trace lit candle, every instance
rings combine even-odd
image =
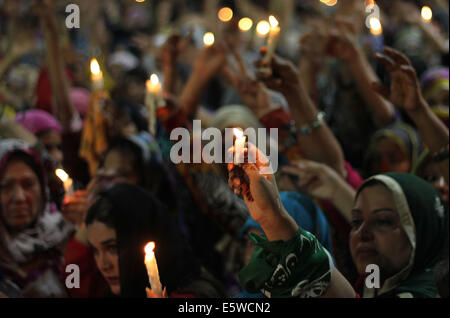
[[[250,18],[246,17],[239,20],[238,25],[239,29],[243,32],[247,32],[248,31],[252,28],[253,24],[253,22]]]
[[[92,84],[92,88],[95,90],[102,90],[104,85],[103,76],[98,62],[97,59],[93,58],[90,63],[91,76]]]
[[[228,7],[224,7],[219,10],[218,15],[219,20],[223,22],[229,22],[233,17],[233,13],[232,9]]]
[[[383,31],[381,23],[379,19],[375,17],[372,17],[370,20],[370,32],[374,35],[378,36],[378,35],[382,34],[382,30]]]
[[[214,45],[215,39],[215,37],[213,33],[212,32],[208,32],[204,34],[203,40],[205,47],[209,47],[213,45]]]
[[[152,73],[149,80],[146,81],[146,95],[145,104],[149,112],[149,132],[154,136],[156,132],[156,113],[162,99],[162,86],[157,75]]]
[[[73,181],[64,170],[60,169],[56,169],[55,172],[55,173],[58,177],[63,183],[64,188],[65,190],[66,196],[69,200],[73,195],[74,191],[73,186]]]
[[[257,23],[256,30],[259,37],[266,37],[268,33],[269,34],[271,26],[270,26],[269,22],[263,20]]]
[[[152,291],[159,297],[163,297],[162,290],[162,286],[160,280],[158,268],[154,252],[155,244],[154,242],[149,242],[145,247],[145,263],[149,279],[150,286]]]
[[[244,163],[244,150],[246,139],[244,135],[242,130],[238,128],[233,128],[233,132],[236,137],[235,146],[234,164]]]
[[[265,56],[263,60],[266,62],[270,62],[275,51],[278,41],[280,30],[279,23],[277,19],[272,15],[269,18],[270,25],[269,38],[268,36],[267,47],[267,51]]]
[[[421,14],[423,21],[427,23],[431,22],[433,14],[431,8],[427,6],[423,6],[421,10]]]

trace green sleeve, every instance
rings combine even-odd
[[[312,234],[304,230],[300,229],[290,241],[281,241],[269,242],[265,237],[250,233],[249,236],[256,245],[255,251],[248,265],[242,269],[239,275],[239,279],[243,287],[250,293],[263,292],[267,297],[280,298],[296,297],[301,298],[319,297],[327,288],[331,279],[331,273],[333,269],[333,263],[332,258],[328,252],[318,241]]]

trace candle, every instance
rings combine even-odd
[[[253,24],[253,22],[250,18],[246,17],[239,20],[238,25],[239,29],[243,32],[247,32],[248,31],[252,28]]]
[[[228,7],[224,7],[219,10],[218,15],[219,20],[223,22],[229,22],[233,17],[233,13],[232,9]]]
[[[162,97],[162,86],[157,75],[152,73],[149,80],[146,81],[146,95],[145,104],[149,112],[149,132],[154,136],[156,132],[156,113],[161,101]]]
[[[424,22],[429,23],[432,19],[433,14],[431,8],[427,6],[423,6],[421,10],[421,15]]]
[[[382,30],[383,31],[381,23],[379,19],[375,17],[372,17],[370,20],[370,32],[374,35],[378,35],[382,34]]]
[[[66,196],[69,200],[73,195],[74,191],[73,186],[73,181],[64,170],[60,169],[56,169],[55,172],[55,173],[58,177],[63,183],[64,188],[65,190]]]
[[[92,84],[92,88],[95,90],[102,90],[104,85],[102,72],[101,71],[99,63],[98,63],[97,59],[93,58],[90,63],[91,76]]]
[[[149,242],[145,247],[145,263],[149,279],[150,286],[152,291],[159,297],[163,297],[162,290],[162,286],[160,280],[158,268],[154,252],[155,244],[154,242]]]
[[[213,33],[212,32],[208,32],[204,34],[203,40],[205,47],[209,47],[213,45],[215,41],[215,37]]]
[[[244,163],[244,150],[246,139],[246,138],[243,133],[243,131],[239,128],[234,128],[233,131],[234,135],[236,136],[235,147],[234,162],[235,164]]]
[[[272,15],[269,18],[270,25],[269,38],[268,36],[267,47],[267,51],[265,56],[263,60],[265,62],[270,62],[275,51],[278,41],[280,30],[279,23],[277,19]]]

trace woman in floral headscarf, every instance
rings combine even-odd
[[[4,278],[19,286],[22,297],[64,297],[68,295],[62,280],[63,251],[66,243],[73,233],[74,227],[65,221],[60,213],[51,213],[50,209],[45,172],[40,155],[27,144],[19,140],[6,139],[0,142],[0,272]],[[16,295],[5,295],[12,297]]]

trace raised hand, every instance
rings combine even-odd
[[[408,58],[400,52],[388,47],[384,47],[384,54],[376,52],[375,57],[384,64],[386,69],[389,73],[391,78],[391,84],[390,88],[385,87],[379,83],[373,83],[372,88],[381,95],[392,102],[395,106],[407,111],[415,111],[420,109],[426,103],[421,92],[420,84],[417,75]]]
[[[62,207],[62,213],[65,219],[76,225],[81,226],[84,222],[85,218],[88,208],[88,192],[80,190],[75,192],[73,196],[69,199],[64,199]]]
[[[249,71],[245,65],[241,57],[237,52],[233,52],[235,58],[237,62],[238,66],[237,68],[233,67],[229,62],[223,70],[224,74],[235,88],[238,92],[244,104],[251,109],[258,118],[260,118],[272,110],[273,108],[269,91],[262,82],[258,81]]]

